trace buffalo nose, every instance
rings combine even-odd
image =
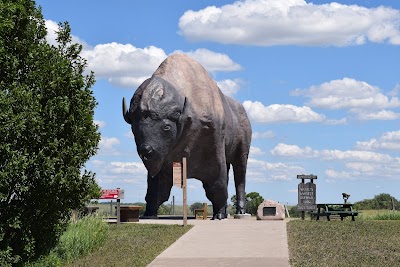
[[[147,145],[142,145],[140,148],[140,156],[143,160],[147,160],[153,153],[153,148],[151,146]]]

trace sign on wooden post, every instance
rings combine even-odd
[[[116,199],[117,201],[117,207],[116,205],[117,211],[117,224],[120,224],[120,199],[124,199],[124,189],[116,188],[118,189],[102,189],[101,191],[101,195],[99,199]]]
[[[182,188],[182,163],[180,162],[173,162],[173,185],[178,187],[181,188]]]
[[[312,180],[317,179],[317,176],[312,174],[308,175],[307,175],[301,174],[303,175],[297,175],[297,179],[302,179],[301,183],[299,183],[298,188],[298,210],[301,211],[301,217],[304,221],[305,215],[305,211],[313,211],[317,209],[316,200],[316,184],[314,184]],[[310,182],[306,183],[305,184],[305,179],[310,179]]]
[[[183,189],[183,225],[186,226],[187,224],[187,190],[186,186],[187,174],[187,169],[186,158],[182,158],[182,163],[180,162],[173,162],[173,185]]]

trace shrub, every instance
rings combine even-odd
[[[25,262],[47,253],[52,249],[67,225],[71,210],[78,209],[88,200],[95,197],[100,193],[93,173],[84,170],[84,165],[96,152],[100,136],[93,122],[94,109],[97,104],[90,89],[94,82],[94,74],[83,75],[87,62],[79,56],[83,46],[71,43],[71,30],[68,23],[60,24],[57,40],[57,46],[49,45],[46,40],[46,27],[40,8],[36,8],[34,0],[1,0],[0,5],[0,68],[1,72],[0,87],[0,245],[0,262],[2,266],[12,265],[19,266]]]

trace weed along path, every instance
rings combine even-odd
[[[195,225],[192,229],[180,238],[162,253],[147,266],[153,267],[168,266],[269,266],[274,267],[289,266],[289,262],[286,227],[286,221],[257,221],[255,218],[250,220],[227,219],[223,220],[189,220],[187,223]],[[169,223],[178,224],[182,222],[178,221],[155,220],[140,220],[140,223]]]

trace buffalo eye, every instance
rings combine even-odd
[[[164,127],[164,131],[169,131],[171,128],[171,126],[169,125],[165,125]]]
[[[181,116],[181,112],[179,111],[177,111],[173,113],[168,117],[173,121],[178,121],[180,116]]]

